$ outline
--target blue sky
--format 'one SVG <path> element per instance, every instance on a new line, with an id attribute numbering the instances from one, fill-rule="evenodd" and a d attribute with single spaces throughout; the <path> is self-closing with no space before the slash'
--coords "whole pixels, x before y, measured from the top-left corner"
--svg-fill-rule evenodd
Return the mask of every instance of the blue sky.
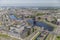
<path id="1" fill-rule="evenodd" d="M 60 6 L 60 0 L 0 0 L 0 6 Z"/>

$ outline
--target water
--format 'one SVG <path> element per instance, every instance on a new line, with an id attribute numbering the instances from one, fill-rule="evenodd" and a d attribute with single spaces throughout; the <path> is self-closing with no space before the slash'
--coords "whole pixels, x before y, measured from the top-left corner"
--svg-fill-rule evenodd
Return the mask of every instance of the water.
<path id="1" fill-rule="evenodd" d="M 37 20 L 35 26 L 44 27 L 44 30 L 53 31 L 54 28 L 51 26 L 43 22 L 39 22 Z M 32 20 L 27 20 L 28 23 L 33 24 L 34 20 L 30 19 Z"/>

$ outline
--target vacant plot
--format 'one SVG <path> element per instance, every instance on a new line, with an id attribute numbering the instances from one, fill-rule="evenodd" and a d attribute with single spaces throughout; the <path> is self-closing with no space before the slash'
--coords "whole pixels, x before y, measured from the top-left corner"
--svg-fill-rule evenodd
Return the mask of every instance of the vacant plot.
<path id="1" fill-rule="evenodd" d="M 18 40 L 20 39 L 13 38 L 7 35 L 3 34 L 0 33 L 0 40 Z"/>

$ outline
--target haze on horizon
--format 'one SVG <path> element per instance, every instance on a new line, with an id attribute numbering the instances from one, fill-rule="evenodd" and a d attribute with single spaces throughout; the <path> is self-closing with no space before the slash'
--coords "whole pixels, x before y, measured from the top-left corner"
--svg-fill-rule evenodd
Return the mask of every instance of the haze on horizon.
<path id="1" fill-rule="evenodd" d="M 60 0 L 0 0 L 0 6 L 60 6 Z"/>

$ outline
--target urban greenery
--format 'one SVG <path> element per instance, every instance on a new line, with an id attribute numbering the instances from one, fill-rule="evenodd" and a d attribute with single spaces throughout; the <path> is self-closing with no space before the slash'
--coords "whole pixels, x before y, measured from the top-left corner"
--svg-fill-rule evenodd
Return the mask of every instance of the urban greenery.
<path id="1" fill-rule="evenodd" d="M 56 40 L 60 40 L 60 36 L 58 36 L 57 35 Z"/>

